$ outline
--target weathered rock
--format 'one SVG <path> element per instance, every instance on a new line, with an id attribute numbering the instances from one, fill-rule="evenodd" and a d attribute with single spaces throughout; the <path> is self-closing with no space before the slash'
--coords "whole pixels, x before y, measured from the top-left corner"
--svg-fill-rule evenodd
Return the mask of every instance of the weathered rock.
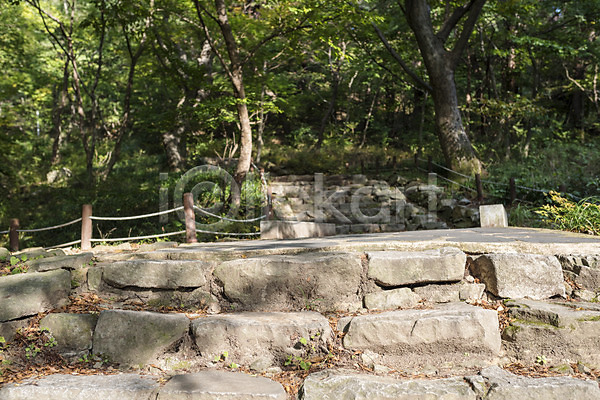
<path id="1" fill-rule="evenodd" d="M 163 261 L 141 260 L 126 261 L 114 262 L 103 266 L 103 272 L 102 277 L 103 281 L 112 286 L 120 288 L 127 287 L 162 289 L 194 288 L 203 286 L 207 283 L 206 276 L 212 268 L 212 264 L 201 261 Z"/>
<path id="2" fill-rule="evenodd" d="M 27 327 L 30 323 L 32 318 L 28 318 L 26 319 L 21 319 L 12 321 L 4 322 L 0 322 L 0 336 L 4 338 L 6 342 L 11 342 L 14 338 L 18 329 L 22 329 Z"/>
<path id="3" fill-rule="evenodd" d="M 485 290 L 485 284 L 475 283 L 461 283 L 459 286 L 459 299 L 462 301 L 474 301 L 478 300 L 482 298 Z"/>
<path id="4" fill-rule="evenodd" d="M 93 353 L 107 355 L 111 361 L 130 366 L 147 364 L 183 337 L 189 326 L 189 319 L 183 314 L 164 314 L 142 311 L 110 310 L 101 312 L 96 327 L 93 338 Z"/>
<path id="5" fill-rule="evenodd" d="M 284 400 L 288 399 L 286 393 L 281 385 L 265 377 L 252 376 L 242 373 L 219 371 L 203 371 L 198 373 L 177 375 L 170 379 L 158 392 L 157 400 L 211 400 L 215 399 L 224 400 L 248 400 L 263 399 Z"/>
<path id="6" fill-rule="evenodd" d="M 593 303 L 548 303 L 530 300 L 508 301 L 509 314 L 513 319 L 502 335 L 509 355 L 523 362 L 531 364 L 535 363 L 538 356 L 544 356 L 549 363 L 556 364 L 580 361 L 600 369 L 600 337 L 598 333 L 600 329 L 600 306 Z"/>
<path id="7" fill-rule="evenodd" d="M 178 243 L 176 242 L 170 241 L 167 241 L 163 242 L 158 242 L 141 244 L 137 251 L 143 252 L 159 250 L 159 249 L 172 248 L 177 247 Z"/>
<path id="8" fill-rule="evenodd" d="M 453 303 L 438 306 L 434 309 L 393 311 L 377 314 L 357 316 L 351 319 L 343 343 L 346 348 L 354 350 L 369 350 L 379 354 L 386 360 L 392 362 L 402 362 L 406 365 L 416 366 L 430 362 L 437 362 L 441 360 L 458 363 L 469 362 L 473 359 L 488 360 L 498 355 L 501 343 L 498 327 L 498 317 L 496 311 L 483 309 L 462 303 Z"/>
<path id="9" fill-rule="evenodd" d="M 264 313 L 249 312 L 245 313 L 223 314 L 192 320 L 192 331 L 195 342 L 203 357 L 210 361 L 221 356 L 226 352 L 229 360 L 240 365 L 249 365 L 260 360 L 265 365 L 282 365 L 288 355 L 300 356 L 311 352 L 313 345 L 318 353 L 319 348 L 331 340 L 331 330 L 328 320 L 320 314 L 313 312 L 279 313 Z M 305 344 L 299 341 L 304 338 Z"/>
<path id="10" fill-rule="evenodd" d="M 457 302 L 461 300 L 459 294 L 460 288 L 458 284 L 447 284 L 445 285 L 429 285 L 413 288 L 414 292 L 421 298 L 426 301 L 436 303 L 442 303 Z"/>
<path id="11" fill-rule="evenodd" d="M 414 293 L 410 288 L 400 288 L 385 291 L 366 294 L 364 299 L 365 307 L 369 309 L 378 310 L 385 310 L 401 308 L 410 308 L 414 307 L 418 304 L 420 297 Z"/>
<path id="12" fill-rule="evenodd" d="M 0 246 L 0 260 L 4 260 L 9 258 L 10 256 L 10 252 L 9 250 L 5 248 Z"/>
<path id="13" fill-rule="evenodd" d="M 58 256 L 54 257 L 37 259 L 27 261 L 27 265 L 29 266 L 28 272 L 43 272 L 62 268 L 72 270 L 88 266 L 93 258 L 93 253 L 89 252 L 75 255 Z"/>
<path id="14" fill-rule="evenodd" d="M 484 379 L 489 389 L 484 398 L 486 400 L 561 400 L 565 399 L 592 400 L 600 398 L 600 390 L 597 382 L 578 379 L 563 376 L 559 377 L 533 378 L 518 376 L 503 370 L 495 365 L 482 370 L 480 374 Z"/>
<path id="15" fill-rule="evenodd" d="M 581 288 L 596 292 L 600 292 L 600 256 L 596 255 L 560 255 L 558 258 L 566 275 L 567 275 Z"/>
<path id="16" fill-rule="evenodd" d="M 487 290 L 498 297 L 507 298 L 529 298 L 539 300 L 559 295 L 564 297 L 565 293 L 563 282 L 562 268 L 556 257 L 532 254 L 512 253 L 488 254 L 478 257 L 471 265 L 471 273 L 485 283 Z"/>
<path id="17" fill-rule="evenodd" d="M 456 248 L 450 247 L 445 247 L 441 249 L 416 252 L 385 251 L 371 252 L 367 253 L 369 258 L 369 265 L 368 276 L 382 286 L 397 286 L 433 282 L 448 282 L 459 281 L 463 278 L 466 262 L 466 254 Z"/>
<path id="18" fill-rule="evenodd" d="M 69 301 L 68 297 L 71 287 L 70 273 L 64 269 L 42 273 L 22 274 L 0 277 L 0 322 L 7 321 L 23 317 L 32 315 L 66 305 Z"/>
<path id="19" fill-rule="evenodd" d="M 430 380 L 408 380 L 377 376 L 359 374 L 350 372 L 322 371 L 308 376 L 304 382 L 301 392 L 301 400 L 380 400 L 389 399 L 400 400 L 404 399 L 409 400 L 473 400 L 477 399 L 476 394 L 462 377 Z"/>
<path id="20" fill-rule="evenodd" d="M 91 399 L 114 400 L 149 400 L 154 391 L 160 387 L 154 378 L 134 374 L 104 375 L 68 375 L 58 374 L 43 377 L 39 379 L 29 379 L 17 384 L 10 384 L 0 389 L 0 400 L 22 400 L 41 399 L 64 400 L 84 400 Z"/>
<path id="21" fill-rule="evenodd" d="M 98 319 L 98 315 L 87 314 L 53 313 L 46 316 L 40 320 L 40 328 L 44 328 L 48 329 L 57 342 L 56 349 L 62 355 L 66 357 L 78 357 L 90 351 L 92 347 L 92 341 L 94 329 Z"/>
<path id="22" fill-rule="evenodd" d="M 358 297 L 357 290 L 361 281 L 362 267 L 359 255 L 350 253 L 305 253 L 291 256 L 269 256 L 228 261 L 221 264 L 214 270 L 214 275 L 224 287 L 224 295 L 231 301 L 240 303 L 245 309 L 277 311 L 308 309 L 322 311 L 349 310 L 360 308 L 363 300 Z"/>

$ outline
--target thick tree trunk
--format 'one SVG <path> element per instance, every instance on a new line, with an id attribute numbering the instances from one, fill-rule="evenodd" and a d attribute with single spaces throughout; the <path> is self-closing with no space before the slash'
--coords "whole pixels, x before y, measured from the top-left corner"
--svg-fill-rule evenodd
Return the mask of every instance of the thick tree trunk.
<path id="1" fill-rule="evenodd" d="M 465 131 L 459 108 L 453 71 L 445 69 L 441 71 L 430 72 L 430 79 L 433 89 L 433 99 L 435 111 L 435 120 L 436 130 L 446 162 L 453 170 L 472 173 L 470 172 L 481 173 L 481 165 L 475 154 L 470 141 Z"/>
<path id="2" fill-rule="evenodd" d="M 464 128 L 458 105 L 458 100 L 454 78 L 454 72 L 461 55 L 466 47 L 468 40 L 485 0 L 473 0 L 466 6 L 456 9 L 437 34 L 434 32 L 427 0 L 406 0 L 405 5 L 409 25 L 414 33 L 428 73 L 435 109 L 436 130 L 446 162 L 452 169 L 469 174 L 480 173 L 482 168 Z M 464 15 L 469 15 L 451 52 L 445 49 L 444 43 Z"/>

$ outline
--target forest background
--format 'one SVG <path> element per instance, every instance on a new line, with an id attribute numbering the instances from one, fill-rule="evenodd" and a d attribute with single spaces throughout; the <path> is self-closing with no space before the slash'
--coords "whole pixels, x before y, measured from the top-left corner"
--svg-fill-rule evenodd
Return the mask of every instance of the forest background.
<path id="1" fill-rule="evenodd" d="M 33 228 L 57 224 L 79 217 L 82 204 L 93 203 L 95 215 L 133 215 L 158 211 L 161 186 L 170 191 L 183 173 L 211 158 L 240 161 L 224 164 L 238 183 L 246 180 L 244 201 L 260 208 L 261 181 L 256 172 L 261 168 L 271 174 L 360 173 L 369 165 L 392 165 L 408 178 L 420 177 L 410 167 L 415 153 L 469 176 L 479 172 L 488 180 L 506 184 L 512 176 L 518 185 L 541 189 L 561 189 L 578 198 L 597 195 L 600 184 L 600 110 L 598 80 L 600 55 L 596 22 L 600 16 L 600 1 L 512 0 L 362 0 L 279 0 L 275 1 L 187 0 L 0 0 L 0 231 L 7 229 L 11 218 L 19 217 L 22 227 Z M 166 225 L 153 220 L 114 226 L 99 223 L 94 234 L 100 237 L 144 234 L 181 229 L 181 222 L 172 218 Z M 22 235 L 25 245 L 46 245 L 78 238 L 76 232 L 68 231 Z M 518 195 L 527 200 L 517 211 L 523 215 L 550 200 L 538 191 Z M 490 196 L 504 197 L 506 187 L 489 187 Z M 232 226 L 232 230 L 255 229 Z"/>

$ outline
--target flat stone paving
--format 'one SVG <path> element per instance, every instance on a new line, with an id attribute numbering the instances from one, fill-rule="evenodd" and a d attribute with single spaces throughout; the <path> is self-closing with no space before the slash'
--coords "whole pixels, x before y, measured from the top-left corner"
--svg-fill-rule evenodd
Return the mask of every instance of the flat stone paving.
<path id="1" fill-rule="evenodd" d="M 450 246 L 457 247 L 468 253 L 481 253 L 518 252 L 538 254 L 600 254 L 600 238 L 588 235 L 545 229 L 508 227 L 510 228 L 485 228 L 451 229 L 348 235 L 303 239 L 281 240 L 255 240 L 181 245 L 177 248 L 161 249 L 148 254 L 148 258 L 156 259 L 162 257 L 166 259 L 225 259 L 238 258 L 240 254 L 253 255 L 278 254 L 291 254 L 308 251 L 361 251 L 394 250 L 411 251 L 433 249 Z M 143 257 L 143 253 L 137 252 L 137 258 Z M 127 254 L 112 255 L 126 258 Z"/>

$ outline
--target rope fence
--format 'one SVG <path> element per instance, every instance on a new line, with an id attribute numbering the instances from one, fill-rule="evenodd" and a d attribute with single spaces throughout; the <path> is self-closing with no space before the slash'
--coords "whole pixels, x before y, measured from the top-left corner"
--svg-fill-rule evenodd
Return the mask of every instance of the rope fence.
<path id="1" fill-rule="evenodd" d="M 237 219 L 217 215 L 194 205 L 192 193 L 184 193 L 184 205 L 167 210 L 146 214 L 122 217 L 108 216 L 93 216 L 92 211 L 92 205 L 88 204 L 83 205 L 81 217 L 68 222 L 53 226 L 31 229 L 20 229 L 18 219 L 11 219 L 10 224 L 10 230 L 0 231 L 0 234 L 8 234 L 11 251 L 19 251 L 19 233 L 33 233 L 53 230 L 81 223 L 81 239 L 53 246 L 46 247 L 46 249 L 60 248 L 80 244 L 82 250 L 91 250 L 91 243 L 106 242 L 121 242 L 137 240 L 155 239 L 185 234 L 187 243 L 197 243 L 196 233 L 229 236 L 258 236 L 260 232 L 245 233 L 241 232 L 224 232 L 196 229 L 195 215 L 194 210 L 208 216 L 231 222 L 246 223 L 259 221 L 266 218 L 270 213 L 269 207 L 271 203 L 269 201 L 265 214 L 255 218 Z M 160 216 L 180 211 L 184 212 L 186 229 L 180 231 L 140 236 L 132 236 L 116 238 L 93 238 L 93 221 L 127 221 Z"/>
<path id="2" fill-rule="evenodd" d="M 30 233 L 46 231 L 52 230 L 64 227 L 75 224 L 81 221 L 82 219 L 81 217 L 72 221 L 58 225 L 48 227 L 33 229 L 17 229 L 16 231 L 20 233 Z"/>
<path id="3" fill-rule="evenodd" d="M 472 188 L 460 183 L 440 175 L 437 176 L 442 179 L 472 192 L 477 192 L 479 201 L 483 201 L 483 183 L 490 185 L 505 187 L 509 189 L 509 195 L 501 198 L 509 200 L 511 204 L 516 201 L 532 204 L 532 203 L 526 200 L 516 198 L 516 188 L 525 191 L 546 194 L 552 190 L 541 188 L 534 188 L 515 184 L 513 177 L 508 184 L 503 182 L 498 182 L 490 180 L 481 179 L 480 175 L 470 176 L 453 170 L 437 163 L 432 160 L 431 157 L 427 160 L 422 159 L 415 155 L 414 159 L 416 168 L 421 171 L 428 173 L 432 172 L 434 166 L 457 176 L 459 176 L 469 181 L 475 181 L 475 188 Z M 582 200 L 579 196 L 569 193 L 564 194 L 576 200 Z M 428 171 L 422 168 L 417 164 L 420 162 L 425 162 L 428 166 Z"/>

